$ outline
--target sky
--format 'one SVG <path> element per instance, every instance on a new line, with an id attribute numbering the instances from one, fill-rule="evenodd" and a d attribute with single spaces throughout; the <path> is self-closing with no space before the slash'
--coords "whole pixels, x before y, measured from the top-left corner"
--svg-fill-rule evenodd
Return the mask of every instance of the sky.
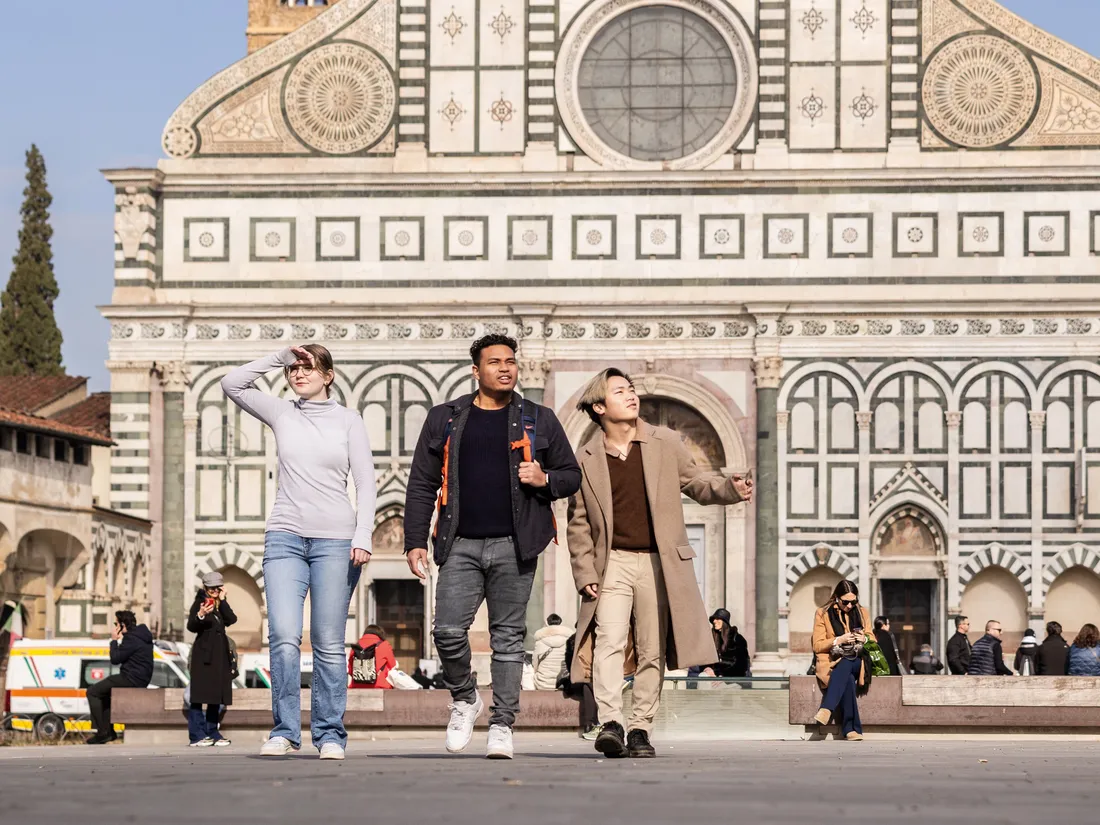
<path id="1" fill-rule="evenodd" d="M 113 276 L 113 191 L 98 170 L 131 166 L 153 167 L 162 156 L 160 138 L 163 126 L 178 104 L 206 79 L 245 55 L 246 0 L 34 0 L 20 3 L 5 3 L 0 20 L 0 127 L 0 283 L 6 283 L 17 243 L 27 147 L 36 142 L 46 158 L 52 202 L 55 270 L 61 293 L 54 309 L 64 338 L 63 362 L 68 374 L 89 376 L 92 391 L 109 389 L 106 359 L 109 327 L 96 307 L 110 302 Z M 1010 10 L 1092 54 L 1100 56 L 1100 3 L 1095 0 L 1000 0 Z"/>

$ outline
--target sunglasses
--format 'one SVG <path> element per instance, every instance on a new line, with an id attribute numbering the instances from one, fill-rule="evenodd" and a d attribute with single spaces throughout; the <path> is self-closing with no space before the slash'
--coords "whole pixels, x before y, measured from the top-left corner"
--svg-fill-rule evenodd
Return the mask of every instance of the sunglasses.
<path id="1" fill-rule="evenodd" d="M 858 599 L 841 599 L 840 604 L 850 607 L 854 606 L 858 603 Z"/>

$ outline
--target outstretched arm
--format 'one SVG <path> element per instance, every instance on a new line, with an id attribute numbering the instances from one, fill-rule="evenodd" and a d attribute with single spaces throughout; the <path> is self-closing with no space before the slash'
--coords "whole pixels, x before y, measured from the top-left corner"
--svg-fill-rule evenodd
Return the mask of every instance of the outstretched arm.
<path id="1" fill-rule="evenodd" d="M 681 491 L 696 502 L 703 505 L 722 504 L 735 504 L 745 499 L 735 485 L 735 477 L 728 478 L 717 472 L 701 472 L 687 447 L 681 439 L 677 445 L 678 468 Z"/>
<path id="2" fill-rule="evenodd" d="M 265 393 L 255 387 L 254 382 L 274 369 L 289 366 L 298 360 L 289 347 L 276 353 L 241 366 L 228 373 L 221 381 L 222 390 L 236 405 L 269 426 L 273 426 L 275 420 L 293 403 Z"/>

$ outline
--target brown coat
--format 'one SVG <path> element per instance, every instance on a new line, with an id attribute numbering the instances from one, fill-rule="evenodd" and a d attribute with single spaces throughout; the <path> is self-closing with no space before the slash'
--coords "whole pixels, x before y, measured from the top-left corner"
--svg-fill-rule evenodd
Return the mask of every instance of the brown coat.
<path id="1" fill-rule="evenodd" d="M 828 685 L 832 670 L 838 660 L 832 660 L 830 653 L 833 647 L 833 641 L 837 635 L 833 630 L 831 623 L 826 614 L 831 605 L 816 610 L 812 638 L 812 648 L 816 658 L 816 669 L 815 674 L 823 689 Z M 873 633 L 870 617 L 866 609 L 861 604 L 859 608 L 861 612 L 865 634 Z M 841 617 L 847 633 L 851 631 L 847 615 L 842 612 Z M 858 683 L 862 686 L 865 682 L 865 668 L 861 668 Z"/>
<path id="2" fill-rule="evenodd" d="M 737 503 L 742 500 L 731 480 L 718 473 L 702 473 L 678 434 L 666 428 L 658 428 L 639 421 L 637 436 L 641 452 L 647 496 L 667 593 L 671 620 L 667 659 L 669 669 L 714 663 L 715 649 L 693 566 L 695 553 L 688 540 L 681 501 L 681 493 L 704 505 Z M 582 472 L 581 488 L 571 501 L 568 540 L 574 579 L 578 593 L 591 584 L 602 585 L 613 533 L 611 484 L 602 430 L 576 453 Z M 571 667 L 571 681 L 590 683 L 597 600 L 583 597 L 578 620 L 576 651 Z M 628 642 L 626 671 L 633 672 L 633 644 Z"/>

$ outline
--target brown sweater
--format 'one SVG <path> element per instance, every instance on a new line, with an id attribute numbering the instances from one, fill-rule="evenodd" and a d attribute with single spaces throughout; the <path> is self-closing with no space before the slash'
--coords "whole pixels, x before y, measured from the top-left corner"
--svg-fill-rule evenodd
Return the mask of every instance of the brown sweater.
<path id="1" fill-rule="evenodd" d="M 607 461 L 611 484 L 613 515 L 613 534 L 611 547 L 615 549 L 656 552 L 657 545 L 652 528 L 652 522 L 647 497 L 640 445 L 634 444 L 626 460 L 608 454 Z"/>

